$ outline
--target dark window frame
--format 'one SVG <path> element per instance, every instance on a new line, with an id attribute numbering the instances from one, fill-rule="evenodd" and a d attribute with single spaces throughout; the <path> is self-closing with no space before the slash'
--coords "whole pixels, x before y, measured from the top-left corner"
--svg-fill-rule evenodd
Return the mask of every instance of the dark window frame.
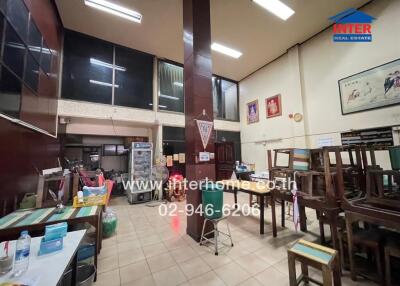
<path id="1" fill-rule="evenodd" d="M 185 103 L 184 86 L 182 87 L 183 91 L 183 112 L 170 110 L 160 109 L 160 89 L 161 85 L 160 80 L 161 82 L 160 71 L 160 63 L 163 62 L 167 64 L 173 65 L 179 67 L 181 67 L 183 70 L 183 82 L 185 78 L 184 75 L 184 68 L 182 64 L 175 62 L 171 60 L 157 58 L 157 82 L 158 86 L 157 91 L 157 111 L 174 114 L 184 114 L 185 112 Z"/>
<path id="2" fill-rule="evenodd" d="M 95 103 L 108 105 L 120 107 L 131 108 L 141 110 L 147 110 L 154 111 L 153 89 L 154 67 L 154 60 L 155 56 L 151 54 L 141 51 L 124 46 L 120 45 L 104 40 L 85 34 L 75 31 L 68 29 L 64 29 L 64 34 L 69 33 L 74 34 L 80 37 L 84 37 L 92 40 L 112 46 L 112 78 L 111 104 L 94 102 Z M 116 50 L 118 48 L 126 50 L 138 54 L 150 56 L 152 57 L 152 68 L 151 66 L 152 71 L 151 84 L 152 85 L 151 92 L 151 100 L 152 106 L 149 108 L 136 107 L 128 106 L 117 104 L 115 104 L 115 89 L 117 84 L 116 81 L 116 72 L 117 68 L 116 59 Z M 93 102 L 93 101 L 84 100 L 76 99 L 72 99 L 63 96 L 63 90 L 64 80 L 62 75 L 62 79 L 60 87 L 61 93 L 61 98 L 65 99 L 86 102 Z M 64 74 L 65 59 L 62 66 L 62 74 Z M 65 52 L 65 48 L 63 48 L 63 55 Z"/>
<path id="3" fill-rule="evenodd" d="M 24 1 L 21 1 L 28 13 L 27 26 L 26 28 L 27 30 L 26 40 L 22 39 L 16 28 L 5 11 L 1 9 L 0 10 L 3 31 L 0 31 L 2 34 L 2 40 L 0 50 L 0 63 L 1 67 L 5 69 L 10 73 L 20 82 L 21 86 L 21 91 L 18 110 L 17 117 L 3 112 L 0 112 L 3 115 L 14 118 L 20 118 L 21 109 L 22 105 L 22 90 L 25 88 L 29 89 L 32 94 L 39 97 L 40 72 L 45 75 L 49 78 L 51 76 L 49 74 L 45 73 L 33 53 L 30 51 L 29 46 L 30 26 L 31 24 L 35 25 L 36 29 L 39 33 L 41 38 L 41 46 L 45 41 L 41 32 L 37 26 L 29 10 Z M 4 53 L 6 42 L 6 32 L 7 28 L 12 30 L 12 31 L 19 40 L 25 49 L 23 59 L 23 63 L 22 74 L 18 75 L 4 60 Z M 37 64 L 38 68 L 38 72 L 36 89 L 30 85 L 26 79 L 26 71 L 28 59 L 29 54 L 32 57 L 33 61 Z M 52 50 L 49 48 L 50 54 Z M 50 55 L 53 57 L 53 54 Z"/>
<path id="4" fill-rule="evenodd" d="M 41 69 L 42 73 L 48 77 L 50 77 L 50 75 L 45 72 L 42 67 L 40 62 L 38 62 L 34 55 L 30 52 L 29 47 L 30 26 L 32 24 L 34 24 L 41 37 L 41 47 L 42 49 L 44 43 L 45 43 L 51 55 L 51 60 L 54 56 L 51 49 L 48 45 L 41 32 L 33 18 L 31 13 L 23 0 L 21 1 L 28 13 L 27 32 L 27 37 L 26 41 L 22 39 L 13 23 L 12 23 L 10 19 L 6 13 L 6 11 L 2 11 L 0 8 L 0 13 L 2 14 L 5 19 L 7 23 L 7 25 L 10 25 L 18 36 L 21 41 L 25 46 L 26 47 L 28 52 L 31 53 L 31 54 L 38 64 L 40 69 Z"/>
<path id="5" fill-rule="evenodd" d="M 114 83 L 115 68 L 114 59 L 114 45 L 111 43 L 104 40 L 93 37 L 82 33 L 67 29 L 64 29 L 64 33 L 63 52 L 63 58 L 60 90 L 61 92 L 61 98 L 69 100 L 84 102 L 89 102 L 97 104 L 113 105 Z M 93 46 L 95 44 L 102 47 L 100 53 L 108 49 L 107 54 L 108 58 L 94 58 L 100 61 L 113 65 L 112 70 L 107 73 L 98 73 L 106 77 L 110 77 L 109 80 L 111 80 L 110 86 L 106 86 L 112 90 L 107 91 L 102 94 L 109 102 L 104 102 L 92 100 L 91 101 L 83 96 L 76 98 L 72 98 L 64 95 L 66 86 L 66 81 L 65 77 L 69 74 L 66 71 L 67 67 L 73 70 L 82 67 L 82 63 L 79 65 L 75 63 L 71 65 L 67 64 L 66 50 L 66 45 L 72 38 L 72 41 L 76 41 L 76 37 L 80 38 L 81 44 L 85 40 L 91 41 Z M 83 80 L 83 76 L 75 82 L 70 82 L 70 84 L 77 83 L 75 84 L 80 84 L 79 80 Z M 93 57 L 93 53 L 92 55 L 85 55 L 88 59 Z M 72 53 L 72 57 L 76 57 L 74 53 Z"/>
<path id="6" fill-rule="evenodd" d="M 214 119 L 226 121 L 235 122 L 240 122 L 240 113 L 239 96 L 239 82 L 233 80 L 228 78 L 216 75 L 213 74 L 213 78 L 214 77 L 217 79 L 223 80 L 234 84 L 236 85 L 237 95 L 237 100 L 236 98 L 237 104 L 237 115 L 236 113 L 237 119 L 229 119 L 217 116 L 218 117 L 214 117 Z"/>
<path id="7" fill-rule="evenodd" d="M 0 9 L 0 13 L 3 17 L 3 31 L 0 32 L 3 34 L 3 41 L 0 52 L 0 64 L 4 67 L 20 80 L 24 87 L 29 89 L 35 96 L 39 96 L 38 87 L 37 85 L 36 90 L 25 80 L 25 70 L 27 65 L 28 57 L 28 52 L 39 67 L 38 71 L 50 78 L 50 71 L 51 73 L 53 54 L 51 48 L 49 48 L 42 34 L 34 20 L 31 13 L 26 5 L 24 1 L 21 1 L 28 13 L 27 30 L 26 41 L 23 39 L 10 19 L 6 12 Z M 8 25 L 13 31 L 24 46 L 26 50 L 23 61 L 24 61 L 23 67 L 22 76 L 20 76 L 13 71 L 3 60 L 5 43 L 5 34 Z M 41 51 L 44 43 L 45 43 L 51 55 L 50 60 L 50 70 L 47 74 L 43 69 L 40 62 L 36 58 L 29 48 L 30 25 L 32 24 L 35 25 L 36 29 L 39 33 L 41 38 Z M 38 85 L 39 83 L 40 76 L 38 73 Z"/>
<path id="8" fill-rule="evenodd" d="M 240 122 L 240 114 L 239 95 L 240 97 L 239 90 L 239 82 L 225 77 L 214 74 L 212 74 L 212 77 L 218 78 L 222 80 L 223 80 L 236 84 L 237 90 L 237 119 L 233 120 L 220 117 L 214 117 L 214 119 L 219 120 L 234 122 Z M 184 68 L 184 65 L 180 63 L 168 59 L 162 58 L 157 58 L 157 74 L 158 80 L 157 101 L 157 106 L 159 106 L 160 82 L 159 70 L 160 62 L 164 62 L 173 65 L 183 68 Z M 185 100 L 183 103 L 183 112 L 166 110 L 158 108 L 157 109 L 158 112 L 161 112 L 177 114 L 184 114 L 185 112 Z M 185 98 L 185 96 L 182 97 Z M 184 74 L 183 77 L 184 79 Z"/>

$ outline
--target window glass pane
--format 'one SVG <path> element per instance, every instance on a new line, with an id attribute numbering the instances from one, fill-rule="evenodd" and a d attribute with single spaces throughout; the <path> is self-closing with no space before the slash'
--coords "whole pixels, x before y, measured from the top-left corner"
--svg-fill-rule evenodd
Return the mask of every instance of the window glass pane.
<path id="1" fill-rule="evenodd" d="M 41 58 L 40 65 L 45 74 L 50 74 L 51 70 L 51 63 L 52 55 L 50 50 L 47 46 L 45 42 L 43 42 L 41 52 Z"/>
<path id="2" fill-rule="evenodd" d="M 2 1 L 6 1 L 6 14 L 9 20 L 17 32 L 24 42 L 27 42 L 27 34 L 29 14 L 27 8 L 23 2 L 23 0 L 0 0 Z"/>
<path id="3" fill-rule="evenodd" d="M 24 82 L 29 86 L 35 91 L 37 91 L 38 82 L 39 70 L 39 65 L 30 53 L 28 53 L 27 58 L 26 66 L 25 67 L 25 71 Z"/>
<path id="4" fill-rule="evenodd" d="M 183 76 L 183 68 L 179 66 L 164 62 L 160 61 L 159 64 L 159 110 L 165 110 L 179 112 L 184 112 L 184 99 Z"/>
<path id="5" fill-rule="evenodd" d="M 212 86 L 213 102 L 213 106 L 214 118 L 222 118 L 222 99 L 220 89 L 220 79 L 213 76 L 212 79 Z"/>
<path id="6" fill-rule="evenodd" d="M 7 23 L 6 28 L 6 34 L 4 51 L 3 58 L 4 63 L 14 71 L 18 76 L 22 78 L 23 72 L 25 52 L 26 52 L 26 48 L 12 27 Z"/>
<path id="7" fill-rule="evenodd" d="M 39 64 L 40 63 L 40 59 L 42 42 L 42 37 L 38 29 L 35 24 L 31 18 L 29 27 L 28 44 L 28 48 L 30 52 L 36 60 Z"/>
<path id="8" fill-rule="evenodd" d="M 233 120 L 238 120 L 238 102 L 237 85 L 236 83 L 224 80 L 221 80 L 221 89 L 223 101 L 223 108 L 222 106 L 223 113 L 223 117 L 224 119 Z"/>
<path id="9" fill-rule="evenodd" d="M 80 100 L 108 104 L 112 104 L 112 75 L 113 49 L 112 45 L 106 42 L 77 33 L 75 32 L 65 31 L 64 48 L 63 71 L 62 97 L 75 100 Z"/>
<path id="10" fill-rule="evenodd" d="M 6 67 L 0 66 L 0 112 L 13 117 L 18 118 L 19 116 L 20 103 L 21 93 L 21 83 L 11 72 L 10 73 Z"/>
<path id="11" fill-rule="evenodd" d="M 123 106 L 147 109 L 152 109 L 153 97 L 153 56 L 125 48 L 121 47 L 115 47 L 115 79 L 114 104 Z"/>
<path id="12" fill-rule="evenodd" d="M 183 141 L 185 141 L 185 128 L 175 127 L 163 126 L 163 140 Z"/>
<path id="13" fill-rule="evenodd" d="M 222 79 L 218 77 L 213 77 L 212 81 L 213 87 L 213 103 L 214 117 L 217 118 L 238 121 L 239 117 L 238 110 L 238 102 L 237 83 L 233 82 Z"/>

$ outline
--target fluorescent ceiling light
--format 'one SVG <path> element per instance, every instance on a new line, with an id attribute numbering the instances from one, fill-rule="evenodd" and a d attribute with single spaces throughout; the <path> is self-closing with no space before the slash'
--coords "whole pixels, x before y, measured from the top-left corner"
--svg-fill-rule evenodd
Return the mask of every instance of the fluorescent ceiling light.
<path id="1" fill-rule="evenodd" d="M 167 106 L 163 105 L 158 105 L 159 108 L 167 108 Z M 147 104 L 150 106 L 153 106 L 153 104 L 151 103 Z"/>
<path id="2" fill-rule="evenodd" d="M 173 84 L 179 87 L 183 87 L 183 83 L 182 82 L 178 82 L 176 80 Z"/>
<path id="3" fill-rule="evenodd" d="M 168 99 L 177 100 L 179 100 L 179 98 L 174 96 L 164 95 L 165 94 L 160 94 L 160 97 Z"/>
<path id="4" fill-rule="evenodd" d="M 90 63 L 93 64 L 109 68 L 113 69 L 111 68 L 115 67 L 116 70 L 125 71 L 126 71 L 126 68 L 124 67 L 119 66 L 108 63 L 94 58 L 90 58 Z"/>
<path id="5" fill-rule="evenodd" d="M 89 81 L 90 83 L 104 86 L 112 87 L 113 85 L 114 84 L 100 81 L 98 81 L 90 79 Z M 114 87 L 116 88 L 120 88 L 118 87 L 120 86 L 115 84 Z"/>
<path id="6" fill-rule="evenodd" d="M 296 12 L 282 2 L 278 0 L 252 0 L 256 3 L 270 12 L 274 14 L 280 18 L 284 20 L 286 20 L 290 17 Z"/>
<path id="7" fill-rule="evenodd" d="M 85 4 L 88 6 L 104 11 L 123 18 L 139 23 L 141 23 L 142 18 L 141 14 L 135 11 L 126 8 L 108 1 L 102 0 L 85 0 Z"/>
<path id="8" fill-rule="evenodd" d="M 211 46 L 211 49 L 215 51 L 219 52 L 237 59 L 238 58 L 242 55 L 242 53 L 238 51 L 222 45 L 217 43 L 213 43 Z"/>
<path id="9" fill-rule="evenodd" d="M 13 42 L 9 42 L 5 44 L 7 45 L 6 46 L 13 48 L 20 49 L 21 49 L 25 50 L 25 46 L 22 44 L 17 43 Z"/>

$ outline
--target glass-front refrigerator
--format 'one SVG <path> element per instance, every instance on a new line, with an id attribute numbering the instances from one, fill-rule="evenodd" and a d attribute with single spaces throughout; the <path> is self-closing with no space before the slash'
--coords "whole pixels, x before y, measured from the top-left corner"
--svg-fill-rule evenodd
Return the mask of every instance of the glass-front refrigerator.
<path id="1" fill-rule="evenodd" d="M 129 172 L 130 185 L 126 189 L 128 200 L 130 204 L 141 203 L 150 201 L 152 197 L 152 192 L 151 179 L 153 156 L 153 148 L 152 143 L 146 142 L 133 142 L 130 149 Z"/>

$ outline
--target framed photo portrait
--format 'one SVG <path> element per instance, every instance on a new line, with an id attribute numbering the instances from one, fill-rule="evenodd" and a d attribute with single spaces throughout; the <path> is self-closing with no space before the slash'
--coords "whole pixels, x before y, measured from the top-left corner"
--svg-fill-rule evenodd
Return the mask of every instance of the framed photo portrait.
<path id="1" fill-rule="evenodd" d="M 259 109 L 258 100 L 254 100 L 254 101 L 247 103 L 247 124 L 250 124 L 255 123 L 259 121 Z"/>
<path id="2" fill-rule="evenodd" d="M 282 112 L 281 95 L 279 94 L 265 99 L 266 111 L 266 117 L 269 118 L 270 118 L 283 115 L 282 114 Z"/>

